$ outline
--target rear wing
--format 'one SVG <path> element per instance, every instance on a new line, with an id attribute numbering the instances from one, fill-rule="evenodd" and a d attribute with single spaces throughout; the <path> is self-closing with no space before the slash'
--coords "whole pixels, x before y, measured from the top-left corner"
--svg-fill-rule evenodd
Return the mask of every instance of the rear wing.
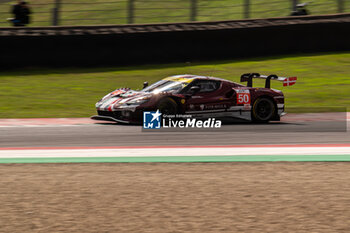
<path id="1" fill-rule="evenodd" d="M 268 76 L 264 75 L 260 75 L 259 73 L 248 73 L 242 75 L 240 81 L 243 82 L 247 82 L 247 86 L 250 87 L 254 86 L 253 85 L 253 78 L 257 78 L 264 79 L 266 80 L 265 84 L 265 88 L 270 88 L 271 84 L 270 83 L 271 80 L 279 81 L 283 82 L 283 86 L 291 86 L 295 84 L 297 79 L 297 77 L 279 77 L 276 75 L 272 74 Z"/>

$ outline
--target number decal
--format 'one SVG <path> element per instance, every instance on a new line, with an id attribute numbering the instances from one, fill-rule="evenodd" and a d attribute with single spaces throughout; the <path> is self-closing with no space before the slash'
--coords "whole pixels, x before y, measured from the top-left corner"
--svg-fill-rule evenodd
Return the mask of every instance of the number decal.
<path id="1" fill-rule="evenodd" d="M 236 90 L 237 94 L 237 104 L 250 104 L 251 102 L 250 94 L 249 90 Z"/>

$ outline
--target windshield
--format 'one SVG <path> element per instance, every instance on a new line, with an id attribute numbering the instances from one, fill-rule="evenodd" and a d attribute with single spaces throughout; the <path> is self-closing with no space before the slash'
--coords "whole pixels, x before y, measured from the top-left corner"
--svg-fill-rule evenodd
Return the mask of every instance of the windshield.
<path id="1" fill-rule="evenodd" d="M 170 92 L 177 93 L 179 92 L 190 83 L 193 79 L 163 79 L 147 87 L 142 90 L 144 92 L 150 92 L 156 94 L 162 92 Z"/>

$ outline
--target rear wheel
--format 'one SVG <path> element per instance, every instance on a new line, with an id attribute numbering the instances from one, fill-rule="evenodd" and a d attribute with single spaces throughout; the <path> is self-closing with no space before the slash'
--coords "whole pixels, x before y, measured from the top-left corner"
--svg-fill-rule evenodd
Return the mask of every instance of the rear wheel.
<path id="1" fill-rule="evenodd" d="M 275 112 L 276 111 L 275 106 L 272 100 L 268 98 L 262 97 L 263 98 L 259 98 L 254 102 L 252 110 L 252 115 L 253 121 L 258 122 L 268 122 L 274 116 Z"/>
<path id="2" fill-rule="evenodd" d="M 160 100 L 157 107 L 162 114 L 171 115 L 173 115 L 177 113 L 178 111 L 178 106 L 176 102 L 171 98 L 165 98 L 161 100 Z"/>

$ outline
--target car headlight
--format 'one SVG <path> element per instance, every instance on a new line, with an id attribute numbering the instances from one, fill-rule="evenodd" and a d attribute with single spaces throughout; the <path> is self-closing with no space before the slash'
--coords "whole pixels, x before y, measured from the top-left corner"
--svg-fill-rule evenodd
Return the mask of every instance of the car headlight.
<path id="1" fill-rule="evenodd" d="M 126 103 L 124 104 L 129 105 L 139 105 L 144 103 L 150 100 L 150 97 L 140 97 L 133 99 L 129 101 Z"/>

